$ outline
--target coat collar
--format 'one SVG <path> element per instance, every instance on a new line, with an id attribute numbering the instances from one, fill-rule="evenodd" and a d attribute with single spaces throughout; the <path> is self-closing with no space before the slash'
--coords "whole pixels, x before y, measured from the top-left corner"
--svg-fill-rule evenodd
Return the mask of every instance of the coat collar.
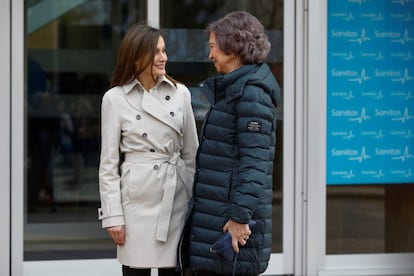
<path id="1" fill-rule="evenodd" d="M 225 74 L 221 74 L 207 79 L 198 86 L 205 91 L 207 97 L 211 103 L 214 103 L 214 99 L 221 98 L 225 97 L 227 102 L 229 102 L 242 95 L 244 86 L 249 79 L 249 75 L 250 75 L 257 71 L 259 65 L 253 64 L 247 64 L 234 71 Z"/>
<path id="2" fill-rule="evenodd" d="M 270 95 L 275 106 L 279 106 L 281 99 L 280 88 L 269 67 L 266 63 L 260 64 L 251 64 L 245 65 L 238 69 L 230 73 L 224 74 L 209 78 L 198 85 L 211 104 L 214 104 L 219 98 L 226 98 L 226 103 L 230 102 L 239 97 L 243 94 L 243 90 L 247 83 L 261 87 L 264 91 Z"/>
<path id="3" fill-rule="evenodd" d="M 128 94 L 138 85 L 143 92 L 144 89 L 142 85 L 139 81 L 138 79 L 134 78 L 129 83 L 122 86 L 125 93 Z M 156 89 L 161 83 L 165 83 L 171 86 L 175 87 L 175 84 L 171 81 L 165 76 L 162 76 L 162 77 L 158 79 L 157 83 L 155 86 Z"/>

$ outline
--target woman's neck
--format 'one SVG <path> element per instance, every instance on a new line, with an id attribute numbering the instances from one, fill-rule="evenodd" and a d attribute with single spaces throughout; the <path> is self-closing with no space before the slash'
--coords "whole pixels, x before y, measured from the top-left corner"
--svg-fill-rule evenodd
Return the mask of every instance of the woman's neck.
<path id="1" fill-rule="evenodd" d="M 156 85 L 157 81 L 151 78 L 143 78 L 138 77 L 138 79 L 139 81 L 146 91 L 150 91 L 150 89 L 151 89 Z"/>

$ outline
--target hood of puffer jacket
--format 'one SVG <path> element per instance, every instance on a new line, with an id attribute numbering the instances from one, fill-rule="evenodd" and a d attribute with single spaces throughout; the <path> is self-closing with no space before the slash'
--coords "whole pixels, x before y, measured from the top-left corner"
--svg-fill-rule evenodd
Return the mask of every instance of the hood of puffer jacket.
<path id="1" fill-rule="evenodd" d="M 226 101 L 229 102 L 241 96 L 246 85 L 252 85 L 257 86 L 270 95 L 275 106 L 279 106 L 281 102 L 281 95 L 279 86 L 270 68 L 267 64 L 264 63 L 260 64 L 251 64 L 245 65 L 236 70 L 226 74 L 221 74 L 207 79 L 198 85 L 211 104 L 215 103 L 217 98 L 226 97 Z"/>

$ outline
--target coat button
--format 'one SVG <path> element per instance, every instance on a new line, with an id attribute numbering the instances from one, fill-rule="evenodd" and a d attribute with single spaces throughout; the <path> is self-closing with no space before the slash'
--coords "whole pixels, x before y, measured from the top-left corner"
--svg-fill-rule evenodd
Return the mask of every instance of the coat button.
<path id="1" fill-rule="evenodd" d="M 173 118 L 175 114 L 174 112 L 170 112 L 170 114 Z"/>
<path id="2" fill-rule="evenodd" d="M 149 135 L 147 133 L 143 133 L 142 136 L 143 137 L 145 138 Z"/>
<path id="3" fill-rule="evenodd" d="M 151 147 L 150 152 L 155 152 L 155 149 L 152 149 Z"/>
<path id="4" fill-rule="evenodd" d="M 153 167 L 154 170 L 158 170 L 159 169 L 159 165 L 155 164 Z"/>
<path id="5" fill-rule="evenodd" d="M 137 114 L 139 115 L 136 115 L 136 120 L 140 120 L 141 119 L 141 115 Z"/>
<path id="6" fill-rule="evenodd" d="M 100 216 L 103 216 L 103 211 L 100 211 Z"/>
<path id="7" fill-rule="evenodd" d="M 165 98 L 167 101 L 170 100 L 170 96 L 168 94 Z"/>

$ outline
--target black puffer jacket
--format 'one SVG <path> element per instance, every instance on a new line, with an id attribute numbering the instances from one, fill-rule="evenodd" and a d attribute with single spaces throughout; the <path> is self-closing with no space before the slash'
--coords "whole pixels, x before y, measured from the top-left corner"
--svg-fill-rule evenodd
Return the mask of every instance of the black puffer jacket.
<path id="1" fill-rule="evenodd" d="M 236 273 L 257 274 L 264 272 L 267 267 L 271 252 L 272 228 L 272 177 L 275 148 L 275 108 L 280 102 L 280 89 L 267 64 L 252 64 L 244 66 L 233 72 L 208 79 L 199 85 L 211 100 L 212 106 L 206 117 L 202 132 L 197 158 L 197 165 L 191 214 L 188 221 L 189 230 L 187 238 L 190 266 L 193 271 L 209 271 L 219 273 L 231 273 L 233 268 L 232 264 L 224 261 L 218 256 L 210 252 L 210 247 L 221 235 L 224 224 L 230 219 L 240 223 L 246 223 L 251 219 L 255 220 L 256 224 L 246 246 L 240 247 L 240 252 L 238 256 Z"/>

